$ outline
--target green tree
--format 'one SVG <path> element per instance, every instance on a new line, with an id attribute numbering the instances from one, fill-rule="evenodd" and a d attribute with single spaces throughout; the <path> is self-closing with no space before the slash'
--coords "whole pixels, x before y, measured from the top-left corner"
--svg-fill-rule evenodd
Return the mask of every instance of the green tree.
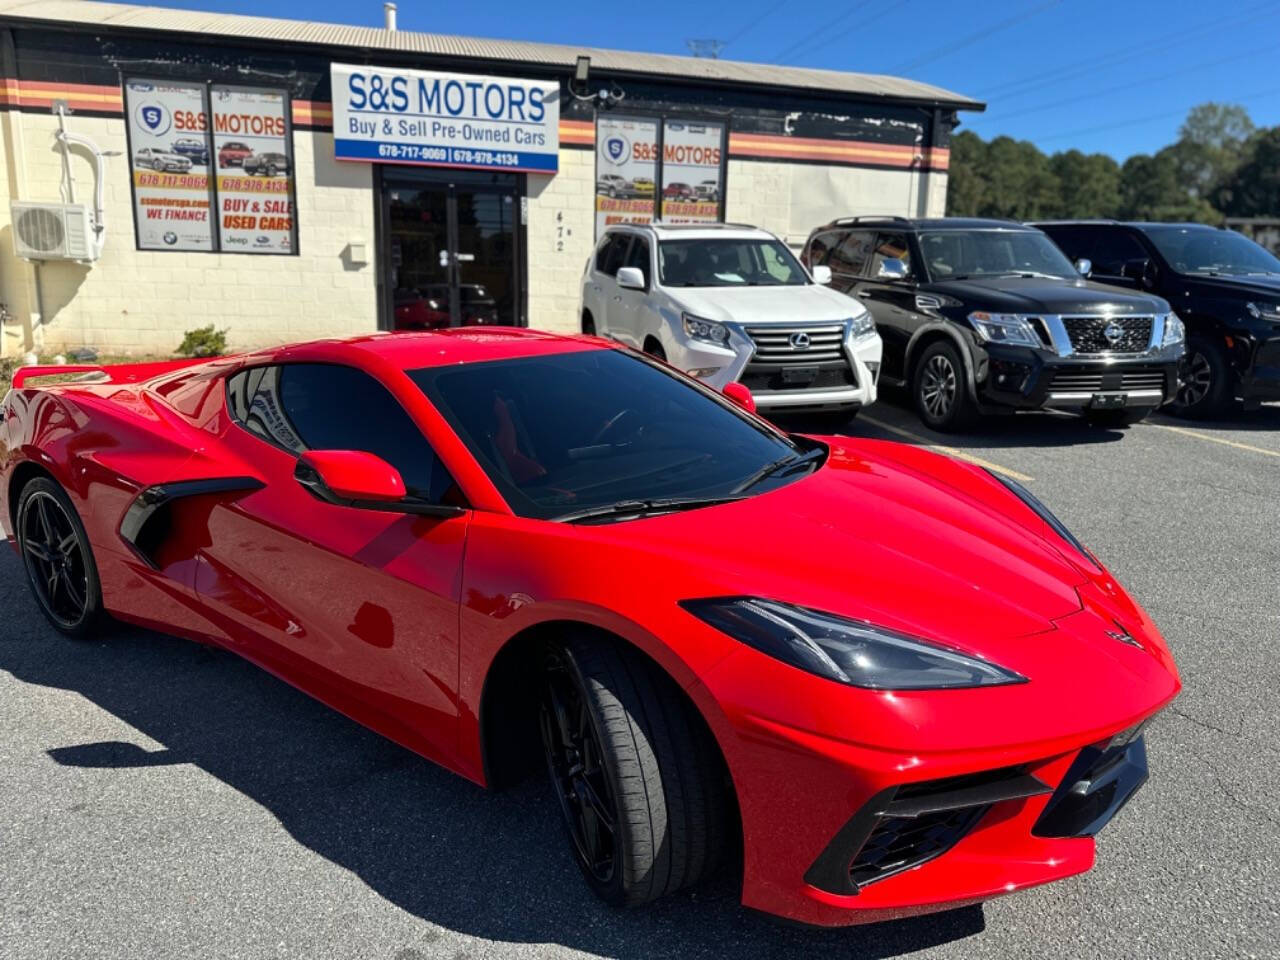
<path id="1" fill-rule="evenodd" d="M 1214 190 L 1213 199 L 1216 207 L 1231 216 L 1280 216 L 1280 126 L 1261 130 L 1252 137 L 1246 147 L 1244 161 Z"/>
<path id="2" fill-rule="evenodd" d="M 1126 219 L 1166 221 L 1181 221 L 1190 220 L 1214 223 L 1220 221 L 1220 214 L 1205 200 L 1192 194 L 1181 179 L 1173 147 L 1167 147 L 1153 155 L 1136 155 L 1129 158 L 1121 169 L 1120 181 L 1121 203 L 1120 216 Z"/>
<path id="3" fill-rule="evenodd" d="M 989 186 L 985 178 L 987 166 L 987 143 L 971 131 L 963 131 L 951 138 L 950 147 L 950 159 L 947 192 L 947 213 L 951 216 L 978 216 L 984 205 Z"/>
<path id="4" fill-rule="evenodd" d="M 1179 140 L 1170 148 L 1179 178 L 1193 196 L 1206 198 L 1231 175 L 1243 160 L 1246 145 L 1256 128 L 1243 106 L 1208 102 L 1191 109 L 1179 132 Z"/>
<path id="5" fill-rule="evenodd" d="M 989 188 L 980 213 L 985 216 L 1010 218 L 1020 220 L 1040 218 L 1055 215 L 1061 192 L 1058 180 L 1050 168 L 1048 158 L 1030 141 L 1017 141 L 1005 135 L 992 140 L 988 147 L 988 166 L 986 172 Z"/>
<path id="6" fill-rule="evenodd" d="M 1121 208 L 1121 177 L 1119 164 L 1112 158 L 1103 154 L 1085 154 L 1073 149 L 1052 155 L 1049 161 L 1050 168 L 1060 184 L 1060 197 L 1053 216 L 1076 218 L 1103 218 L 1116 216 Z"/>

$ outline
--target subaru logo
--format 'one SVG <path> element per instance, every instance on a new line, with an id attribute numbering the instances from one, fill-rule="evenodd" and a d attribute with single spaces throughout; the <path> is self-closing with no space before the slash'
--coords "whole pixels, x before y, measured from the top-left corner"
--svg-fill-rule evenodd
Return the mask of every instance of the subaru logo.
<path id="1" fill-rule="evenodd" d="M 1125 331 L 1123 327 L 1115 321 L 1110 321 L 1102 332 L 1108 343 L 1114 346 L 1124 337 Z"/>
<path id="2" fill-rule="evenodd" d="M 810 337 L 808 333 L 801 331 L 790 334 L 789 343 L 794 350 L 806 350 L 810 347 L 811 343 Z"/>

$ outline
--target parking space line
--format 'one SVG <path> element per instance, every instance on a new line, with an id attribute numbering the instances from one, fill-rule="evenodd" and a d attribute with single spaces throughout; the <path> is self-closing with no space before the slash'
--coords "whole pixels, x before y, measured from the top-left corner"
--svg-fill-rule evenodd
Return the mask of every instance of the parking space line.
<path id="1" fill-rule="evenodd" d="M 920 445 L 951 456 L 1003 474 L 1023 483 L 1029 482 L 1034 479 L 1027 475 L 973 455 L 956 448 L 931 441 L 927 438 L 902 428 L 889 424 L 877 419 L 863 415 L 859 419 L 876 427 L 904 437 Z"/>
<path id="2" fill-rule="evenodd" d="M 1271 450 L 1215 436 L 1186 428 L 1162 424 L 1146 422 L 1138 425 L 1145 427 L 1152 427 L 1228 446 L 1242 450 L 1268 456 L 1280 458 L 1280 451 Z"/>

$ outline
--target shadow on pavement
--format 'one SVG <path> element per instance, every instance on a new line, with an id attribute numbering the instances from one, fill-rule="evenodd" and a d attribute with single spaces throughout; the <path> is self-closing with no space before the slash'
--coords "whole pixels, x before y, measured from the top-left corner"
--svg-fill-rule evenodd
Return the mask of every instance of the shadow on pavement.
<path id="1" fill-rule="evenodd" d="M 1280 433 L 1280 404 L 1265 404 L 1254 410 L 1246 410 L 1238 403 L 1232 412 L 1223 418 L 1200 420 L 1179 418 L 1162 413 L 1155 414 L 1152 418 L 1152 422 L 1210 433 L 1219 432 L 1255 432 L 1274 431 Z"/>
<path id="2" fill-rule="evenodd" d="M 0 667 L 23 682 L 76 692 L 162 745 L 158 751 L 118 742 L 62 745 L 53 729 L 42 747 L 58 764 L 116 770 L 186 763 L 195 765 L 268 809 L 296 841 L 352 872 L 388 901 L 425 920 L 470 936 L 520 943 L 555 943 L 591 953 L 650 957 L 729 956 L 885 958 L 978 934 L 986 926 L 981 906 L 874 926 L 828 931 L 789 927 L 741 909 L 732 877 L 642 910 L 614 911 L 592 898 L 570 858 L 552 795 L 541 778 L 500 795 L 486 792 L 379 737 L 227 652 L 123 626 L 109 627 L 98 642 L 69 642 L 44 624 L 28 594 L 17 557 L 0 543 L 0 606 L 10 617 L 0 645 Z"/>

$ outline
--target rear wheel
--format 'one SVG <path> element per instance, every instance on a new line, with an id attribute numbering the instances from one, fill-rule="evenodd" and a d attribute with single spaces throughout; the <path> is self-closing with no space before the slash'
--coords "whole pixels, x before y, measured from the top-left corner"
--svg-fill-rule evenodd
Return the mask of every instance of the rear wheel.
<path id="1" fill-rule="evenodd" d="M 644 344 L 644 351 L 654 357 L 665 362 L 667 358 L 665 351 L 660 341 L 653 337 L 648 337 Z"/>
<path id="2" fill-rule="evenodd" d="M 1230 366 L 1223 348 L 1216 341 L 1193 336 L 1188 342 L 1182 373 L 1182 382 L 1169 410 L 1176 415 L 1195 419 L 1219 416 L 1226 413 L 1232 399 L 1232 383 Z"/>
<path id="3" fill-rule="evenodd" d="M 23 487 L 19 500 L 16 528 L 17 540 L 32 591 L 46 617 L 56 629 L 70 637 L 83 637 L 92 630 L 102 613 L 101 589 L 98 574 L 86 533 L 75 509 L 63 490 L 50 479 L 42 477 L 33 480 Z"/>
<path id="4" fill-rule="evenodd" d="M 729 808 L 725 773 L 709 733 L 669 679 L 636 651 L 586 634 L 548 648 L 544 663 L 544 691 L 539 720 L 546 760 L 579 867 L 595 893 L 612 905 L 641 905 L 695 883 L 715 868 L 726 846 Z"/>
<path id="5" fill-rule="evenodd" d="M 948 432 L 963 429 L 972 419 L 972 404 L 967 393 L 963 363 L 956 348 L 948 341 L 938 340 L 924 348 L 916 364 L 912 382 L 912 396 L 917 412 L 926 425 L 940 432 Z"/>
<path id="6" fill-rule="evenodd" d="M 596 335 L 596 330 L 595 323 L 592 314 L 588 311 L 584 311 L 582 317 L 582 333 L 588 335 Z"/>

